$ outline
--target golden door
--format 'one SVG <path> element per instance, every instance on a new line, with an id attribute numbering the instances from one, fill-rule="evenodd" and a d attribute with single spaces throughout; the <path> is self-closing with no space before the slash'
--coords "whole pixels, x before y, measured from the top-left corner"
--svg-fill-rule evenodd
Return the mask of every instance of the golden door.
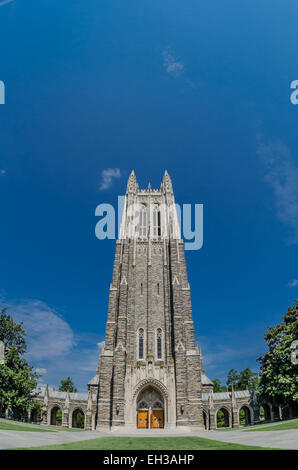
<path id="1" fill-rule="evenodd" d="M 148 411 L 138 411 L 137 416 L 137 427 L 140 428 L 148 428 Z"/>
<path id="2" fill-rule="evenodd" d="M 151 427 L 154 428 L 163 428 L 164 426 L 164 411 L 162 410 L 152 410 L 151 421 Z"/>

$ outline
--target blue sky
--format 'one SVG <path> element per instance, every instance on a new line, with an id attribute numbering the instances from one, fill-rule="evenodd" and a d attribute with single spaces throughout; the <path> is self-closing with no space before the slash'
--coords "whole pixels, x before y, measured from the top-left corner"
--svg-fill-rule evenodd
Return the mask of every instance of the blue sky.
<path id="1" fill-rule="evenodd" d="M 95 236 L 95 207 L 102 202 L 116 204 L 118 195 L 124 193 L 129 172 L 134 167 L 140 186 L 159 187 L 165 167 L 172 177 L 177 203 L 204 203 L 204 244 L 202 250 L 186 252 L 197 338 L 202 342 L 208 376 L 224 379 L 229 369 L 257 368 L 256 360 L 265 350 L 264 334 L 267 326 L 276 324 L 298 295 L 298 168 L 297 150 L 298 107 L 290 103 L 290 83 L 298 77 L 296 42 L 298 5 L 295 1 L 201 1 L 79 0 L 62 2 L 58 0 L 14 0 L 0 3 L 0 78 L 6 86 L 6 104 L 0 106 L 0 208 L 2 226 L 0 232 L 0 288 L 2 304 L 8 306 L 16 319 L 24 321 L 28 336 L 28 359 L 43 372 L 42 380 L 54 385 L 70 374 L 81 391 L 95 372 L 99 344 L 104 340 L 109 285 L 111 281 L 115 241 L 99 241 Z M 102 187 L 102 172 L 108 168 L 119 169 L 118 176 Z"/>

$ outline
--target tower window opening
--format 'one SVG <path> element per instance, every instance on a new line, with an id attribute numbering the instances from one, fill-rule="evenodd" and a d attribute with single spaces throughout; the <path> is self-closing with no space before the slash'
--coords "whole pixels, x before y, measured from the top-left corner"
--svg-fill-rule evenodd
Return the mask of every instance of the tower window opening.
<path id="1" fill-rule="evenodd" d="M 143 287 L 143 283 L 141 283 L 140 287 L 141 295 L 143 295 L 144 291 Z"/>
<path id="2" fill-rule="evenodd" d="M 154 237 L 161 236 L 161 216 L 158 205 L 155 205 L 153 209 L 153 235 Z"/>
<path id="3" fill-rule="evenodd" d="M 146 237 L 147 235 L 147 211 L 145 206 L 143 204 L 140 210 L 139 221 L 139 236 L 142 237 Z"/>
<path id="4" fill-rule="evenodd" d="M 160 295 L 160 285 L 158 282 L 157 287 L 157 295 Z"/>
<path id="5" fill-rule="evenodd" d="M 139 331 L 139 359 L 143 359 L 144 357 L 144 329 L 141 328 Z"/>
<path id="6" fill-rule="evenodd" d="M 159 210 L 157 215 L 158 223 L 158 236 L 161 236 L 161 215 Z"/>
<path id="7" fill-rule="evenodd" d="M 157 331 L 157 358 L 160 359 L 162 358 L 162 330 L 159 328 Z"/>

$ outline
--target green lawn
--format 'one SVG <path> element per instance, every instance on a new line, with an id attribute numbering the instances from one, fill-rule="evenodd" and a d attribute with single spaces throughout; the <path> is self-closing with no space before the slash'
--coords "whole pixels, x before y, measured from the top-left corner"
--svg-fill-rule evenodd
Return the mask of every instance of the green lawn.
<path id="1" fill-rule="evenodd" d="M 78 432 L 83 432 L 83 429 L 76 428 L 72 428 L 72 429 L 60 426 L 53 426 L 55 425 L 48 426 L 30 423 L 21 422 L 12 420 L 8 420 L 0 418 L 0 429 L 7 430 L 29 431 L 34 432 L 55 432 L 59 430 L 61 431 Z"/>
<path id="2" fill-rule="evenodd" d="M 25 450 L 264 450 L 265 448 L 228 443 L 197 437 L 188 436 L 190 437 L 159 437 L 155 438 L 143 437 L 138 438 L 120 437 L 105 437 L 82 441 L 58 445 L 54 445 L 41 447 L 33 447 Z"/>
<path id="3" fill-rule="evenodd" d="M 261 428 L 255 427 L 247 431 L 247 432 L 254 431 L 278 431 L 283 430 L 298 429 L 298 419 L 293 419 L 291 420 L 287 420 L 287 421 L 276 424 L 265 426 L 263 424 Z"/>
<path id="4" fill-rule="evenodd" d="M 9 422 L 5 422 L 1 421 L 0 424 L 0 430 L 18 431 L 22 431 L 41 432 L 55 432 L 54 430 L 46 429 L 41 428 L 41 427 L 26 425 L 26 423 L 22 424 L 16 424 Z"/>

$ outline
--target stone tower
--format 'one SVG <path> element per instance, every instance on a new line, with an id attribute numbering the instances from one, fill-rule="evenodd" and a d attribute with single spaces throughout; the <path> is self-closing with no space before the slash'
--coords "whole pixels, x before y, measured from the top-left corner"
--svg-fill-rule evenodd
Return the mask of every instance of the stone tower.
<path id="1" fill-rule="evenodd" d="M 106 328 L 105 346 L 100 354 L 97 374 L 98 380 L 89 386 L 94 390 L 98 386 L 97 429 L 107 429 L 122 426 L 128 429 L 145 428 L 174 428 L 183 426 L 191 429 L 203 427 L 201 367 L 201 359 L 195 341 L 190 292 L 187 276 L 183 242 L 180 233 L 171 180 L 166 170 L 160 188 L 151 190 L 150 182 L 147 190 L 140 190 L 133 170 L 128 181 L 119 239 L 116 242 L 116 248 L 112 283 L 110 287 L 108 317 Z"/>

